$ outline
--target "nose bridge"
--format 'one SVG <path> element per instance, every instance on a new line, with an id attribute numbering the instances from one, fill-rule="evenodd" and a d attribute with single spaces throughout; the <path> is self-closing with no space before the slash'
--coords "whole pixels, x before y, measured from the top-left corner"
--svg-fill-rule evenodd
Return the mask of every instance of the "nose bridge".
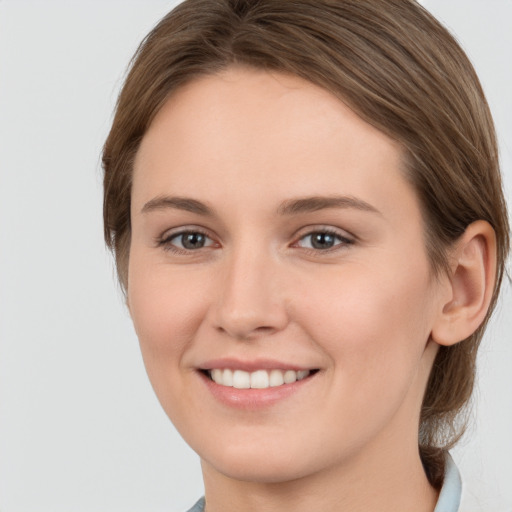
<path id="1" fill-rule="evenodd" d="M 220 330 L 238 339 L 244 339 L 264 334 L 269 334 L 281 330 L 287 324 L 287 315 L 284 298 L 284 290 L 280 285 L 278 260 L 269 249 L 259 244 L 247 243 L 240 243 L 233 247 L 225 259 L 221 286 L 217 304 L 216 327 Z"/>

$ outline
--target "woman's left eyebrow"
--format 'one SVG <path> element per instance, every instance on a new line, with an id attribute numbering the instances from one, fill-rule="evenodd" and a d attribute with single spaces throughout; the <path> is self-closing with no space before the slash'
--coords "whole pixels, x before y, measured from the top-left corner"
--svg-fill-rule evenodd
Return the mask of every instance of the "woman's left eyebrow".
<path id="1" fill-rule="evenodd" d="M 353 209 L 374 213 L 382 216 L 381 212 L 373 206 L 365 201 L 352 196 L 312 196 L 284 201 L 279 207 L 277 212 L 281 215 L 290 215 L 313 212 L 319 210 L 332 208 Z"/>

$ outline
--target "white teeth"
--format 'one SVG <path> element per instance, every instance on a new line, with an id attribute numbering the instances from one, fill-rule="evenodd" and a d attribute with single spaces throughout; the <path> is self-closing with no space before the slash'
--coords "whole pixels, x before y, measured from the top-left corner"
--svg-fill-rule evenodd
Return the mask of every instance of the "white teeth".
<path id="1" fill-rule="evenodd" d="M 228 386 L 233 386 L 233 371 L 229 369 L 224 369 L 222 375 L 222 381 L 223 385 Z"/>
<path id="2" fill-rule="evenodd" d="M 297 374 L 296 372 L 292 370 L 289 370 L 284 373 L 284 382 L 285 384 L 289 384 L 295 382 L 297 379 Z"/>
<path id="3" fill-rule="evenodd" d="M 235 370 L 233 373 L 233 387 L 239 389 L 248 389 L 251 387 L 250 384 L 250 374 L 247 372 L 239 370 Z"/>
<path id="4" fill-rule="evenodd" d="M 271 370 L 269 379 L 269 383 L 271 387 L 276 387 L 284 384 L 283 372 L 279 370 Z"/>
<path id="5" fill-rule="evenodd" d="M 211 369 L 209 374 L 213 381 L 219 385 L 241 389 L 263 389 L 280 386 L 284 384 L 289 384 L 305 378 L 309 376 L 312 371 L 306 370 L 298 370 L 300 371 L 275 369 L 268 371 L 263 369 L 252 372 L 247 372 L 242 370 L 220 369 Z"/>
<path id="6" fill-rule="evenodd" d="M 211 375 L 212 379 L 213 380 L 217 383 L 219 383 L 223 382 L 223 377 L 222 373 L 223 373 L 221 369 L 215 369 L 211 371 Z"/>
<path id="7" fill-rule="evenodd" d="M 250 374 L 250 378 L 251 388 L 258 389 L 264 389 L 269 387 L 269 377 L 268 373 L 264 370 L 258 370 Z"/>

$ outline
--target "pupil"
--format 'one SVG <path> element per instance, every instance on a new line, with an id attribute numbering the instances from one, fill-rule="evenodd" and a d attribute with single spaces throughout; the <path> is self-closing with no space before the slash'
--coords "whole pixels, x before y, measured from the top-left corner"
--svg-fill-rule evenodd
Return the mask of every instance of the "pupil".
<path id="1" fill-rule="evenodd" d="M 200 233 L 188 233 L 182 236 L 182 241 L 183 247 L 187 249 L 194 249 L 203 248 L 205 241 L 205 236 Z"/>
<path id="2" fill-rule="evenodd" d="M 317 249 L 324 249 L 333 247 L 335 241 L 335 237 L 331 234 L 325 233 L 318 233 L 312 236 L 312 246 Z"/>

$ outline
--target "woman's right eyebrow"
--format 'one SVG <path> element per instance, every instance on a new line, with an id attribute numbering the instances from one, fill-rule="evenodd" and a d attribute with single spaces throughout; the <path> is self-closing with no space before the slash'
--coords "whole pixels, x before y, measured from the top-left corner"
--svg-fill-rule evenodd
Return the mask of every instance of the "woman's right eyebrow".
<path id="1" fill-rule="evenodd" d="M 213 217 L 214 215 L 213 210 L 205 204 L 197 200 L 191 198 L 170 196 L 157 196 L 144 204 L 143 208 L 141 209 L 141 213 L 147 213 L 152 211 L 166 209 L 168 208 L 182 210 L 198 214 L 204 216 Z"/>

